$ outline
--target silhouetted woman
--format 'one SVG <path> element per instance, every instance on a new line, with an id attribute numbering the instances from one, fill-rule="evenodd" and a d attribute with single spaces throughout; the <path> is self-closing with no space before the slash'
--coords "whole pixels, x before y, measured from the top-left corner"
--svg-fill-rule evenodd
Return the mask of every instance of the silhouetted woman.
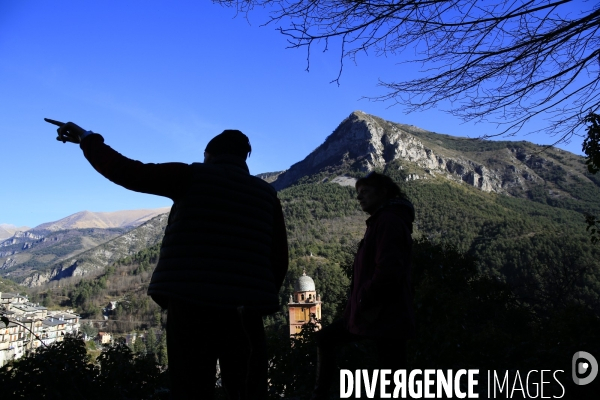
<path id="1" fill-rule="evenodd" d="M 327 399 L 331 384 L 337 380 L 335 356 L 335 348 L 342 344 L 364 339 L 374 339 L 378 352 L 378 369 L 386 369 L 397 370 L 406 368 L 406 340 L 414 334 L 414 314 L 412 308 L 411 263 L 412 241 L 411 235 L 414 218 L 414 208 L 394 181 L 387 176 L 377 173 L 371 173 L 356 182 L 357 198 L 363 211 L 369 214 L 366 231 L 355 256 L 350 294 L 343 317 L 317 333 L 318 355 L 316 384 L 312 399 Z"/>

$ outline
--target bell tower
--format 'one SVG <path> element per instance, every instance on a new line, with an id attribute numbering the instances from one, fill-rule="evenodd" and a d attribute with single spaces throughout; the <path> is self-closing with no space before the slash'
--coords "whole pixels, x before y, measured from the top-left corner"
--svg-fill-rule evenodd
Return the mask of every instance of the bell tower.
<path id="1" fill-rule="evenodd" d="M 288 304 L 289 312 L 289 321 L 290 337 L 299 333 L 303 325 L 310 321 L 315 321 L 315 319 L 321 319 L 321 296 L 316 294 L 315 284 L 312 278 L 306 275 L 305 270 L 302 276 L 299 277 L 294 286 L 294 292 L 290 296 Z M 318 325 L 317 329 L 321 328 Z"/>

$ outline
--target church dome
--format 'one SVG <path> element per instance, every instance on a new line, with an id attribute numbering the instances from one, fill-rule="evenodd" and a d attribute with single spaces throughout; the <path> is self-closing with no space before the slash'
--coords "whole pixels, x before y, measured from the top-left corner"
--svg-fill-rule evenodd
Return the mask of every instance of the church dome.
<path id="1" fill-rule="evenodd" d="M 296 292 L 315 291 L 315 284 L 312 278 L 308 276 L 303 271 L 303 275 L 299 277 L 294 286 L 294 291 Z"/>

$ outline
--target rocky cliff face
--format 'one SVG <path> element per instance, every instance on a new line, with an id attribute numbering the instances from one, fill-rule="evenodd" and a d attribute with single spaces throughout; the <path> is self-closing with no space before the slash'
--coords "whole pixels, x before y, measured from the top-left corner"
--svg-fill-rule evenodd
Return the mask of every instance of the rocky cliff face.
<path id="1" fill-rule="evenodd" d="M 566 170 L 555 160 L 551 160 L 546 156 L 562 152 L 557 149 L 546 149 L 547 154 L 538 154 L 545 149 L 527 142 L 496 142 L 454 137 L 434 133 L 409 125 L 393 123 L 356 110 L 311 154 L 278 176 L 273 185 L 279 190 L 294 184 L 302 177 L 325 171 L 332 173 L 349 170 L 366 172 L 377 169 L 382 170 L 392 161 L 397 161 L 401 168 L 406 168 L 406 179 L 429 179 L 438 176 L 475 187 L 486 192 L 513 194 L 517 191 L 526 191 L 533 184 L 545 181 L 539 171 L 559 168 Z M 583 169 L 574 164 L 572 172 L 584 178 Z"/>
<path id="2" fill-rule="evenodd" d="M 127 232 L 128 229 L 117 228 L 105 229 L 94 228 L 92 229 L 74 229 L 57 231 L 37 230 L 16 233 L 13 237 L 0 242 L 0 275 L 5 276 L 11 276 L 15 278 L 26 274 L 33 269 L 42 270 L 117 237 Z"/>
<path id="3" fill-rule="evenodd" d="M 257 174 L 256 177 L 257 177 L 269 183 L 271 183 L 275 181 L 284 171 L 277 171 L 275 172 L 270 172 Z"/>
<path id="4" fill-rule="evenodd" d="M 76 213 L 57 221 L 43 224 L 26 231 L 16 231 L 11 238 L 0 240 L 0 275 L 10 277 L 14 279 L 21 279 L 33 270 L 42 271 L 53 269 L 62 262 L 73 258 L 79 254 L 105 243 L 131 230 L 158 215 L 167 213 L 171 208 L 142 210 L 129 210 L 113 212 L 89 212 L 85 211 Z"/>
<path id="5" fill-rule="evenodd" d="M 21 227 L 17 227 L 13 225 L 9 224 L 0 224 L 0 241 L 11 237 L 15 234 L 19 232 L 23 232 L 29 230 L 30 228 L 25 226 Z"/>
<path id="6" fill-rule="evenodd" d="M 40 286 L 52 281 L 70 277 L 81 276 L 97 273 L 112 263 L 119 259 L 136 253 L 161 241 L 167 224 L 168 214 L 161 214 L 142 225 L 110 241 L 57 264 L 45 271 L 33 273 L 21 280 L 22 285 L 30 287 Z"/>

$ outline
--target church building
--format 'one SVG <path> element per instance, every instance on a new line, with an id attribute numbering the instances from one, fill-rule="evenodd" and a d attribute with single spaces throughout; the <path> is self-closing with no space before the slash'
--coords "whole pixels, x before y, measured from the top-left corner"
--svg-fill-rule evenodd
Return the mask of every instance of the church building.
<path id="1" fill-rule="evenodd" d="M 299 277 L 294 286 L 294 292 L 290 296 L 288 304 L 289 312 L 289 323 L 290 335 L 292 336 L 300 332 L 302 325 L 310 321 L 315 321 L 315 319 L 321 319 L 321 298 L 316 293 L 315 284 L 312 278 L 306 275 L 305 270 L 302 276 Z"/>

